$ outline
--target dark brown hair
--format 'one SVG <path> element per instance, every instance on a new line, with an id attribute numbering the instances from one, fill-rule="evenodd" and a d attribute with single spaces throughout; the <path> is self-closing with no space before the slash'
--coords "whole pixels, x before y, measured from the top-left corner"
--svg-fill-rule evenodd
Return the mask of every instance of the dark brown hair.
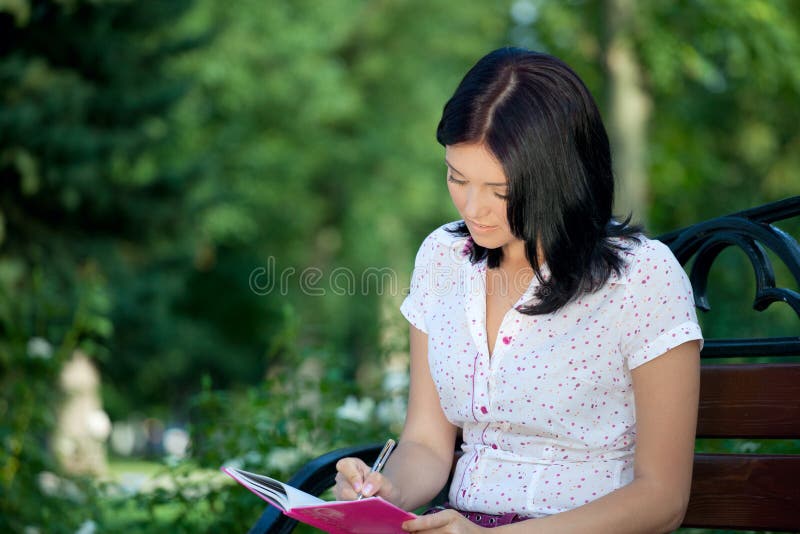
<path id="1" fill-rule="evenodd" d="M 626 247 L 626 240 L 636 240 L 641 228 L 629 224 L 630 217 L 620 223 L 612 218 L 614 183 L 608 137 L 598 109 L 589 91 L 575 72 L 561 60 L 549 55 L 518 48 L 502 48 L 488 54 L 469 70 L 444 108 L 436 138 L 443 146 L 463 143 L 483 143 L 500 162 L 509 181 L 507 215 L 512 233 L 525 241 L 527 257 L 540 283 L 535 299 L 518 310 L 527 314 L 544 314 L 558 310 L 582 292 L 597 291 L 613 273 L 621 273 L 624 263 L 619 253 Z M 470 259 L 475 262 L 487 259 L 488 268 L 497 268 L 502 257 L 502 249 L 487 249 L 474 244 Z M 452 232 L 464 236 L 470 235 L 466 225 L 462 222 Z M 550 274 L 545 278 L 538 266 L 545 260 Z M 545 257 L 538 258 L 537 241 Z"/>

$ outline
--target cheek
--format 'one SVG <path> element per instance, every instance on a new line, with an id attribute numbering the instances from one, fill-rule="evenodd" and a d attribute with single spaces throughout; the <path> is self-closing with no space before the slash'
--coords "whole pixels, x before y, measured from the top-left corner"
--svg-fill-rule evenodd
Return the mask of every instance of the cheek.
<path id="1" fill-rule="evenodd" d="M 462 210 L 464 199 L 464 192 L 459 188 L 455 186 L 448 184 L 448 189 L 453 203 L 459 212 Z"/>
<path id="2" fill-rule="evenodd" d="M 494 206 L 493 211 L 497 220 L 507 228 L 509 227 L 507 215 L 507 205 L 506 201 L 500 201 Z"/>

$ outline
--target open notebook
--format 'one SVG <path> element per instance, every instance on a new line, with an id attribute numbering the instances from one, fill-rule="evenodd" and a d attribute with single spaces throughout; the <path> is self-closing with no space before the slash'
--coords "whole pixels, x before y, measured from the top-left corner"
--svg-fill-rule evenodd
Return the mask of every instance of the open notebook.
<path id="1" fill-rule="evenodd" d="M 288 516 L 331 534 L 404 534 L 401 525 L 404 521 L 415 518 L 414 514 L 403 510 L 379 497 L 371 497 L 353 501 L 325 501 L 269 477 L 226 466 L 223 471 L 260 498 L 275 506 Z"/>

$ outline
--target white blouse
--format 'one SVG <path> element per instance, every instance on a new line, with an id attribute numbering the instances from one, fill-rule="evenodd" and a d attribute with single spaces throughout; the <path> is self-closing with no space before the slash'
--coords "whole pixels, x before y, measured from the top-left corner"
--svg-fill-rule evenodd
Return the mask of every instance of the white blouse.
<path id="1" fill-rule="evenodd" d="M 521 299 L 504 315 L 490 359 L 486 340 L 485 303 L 486 260 L 471 265 L 468 256 L 469 239 L 445 232 L 448 223 L 429 234 L 417 253 L 410 291 L 400 309 L 409 322 L 428 335 L 428 360 L 446 418 L 463 429 L 464 453 L 457 464 L 449 494 L 450 505 L 460 509 L 495 514 L 512 512 L 534 518 L 573 509 L 632 482 L 636 426 L 631 370 L 689 340 L 702 340 L 688 277 L 666 245 L 643 237 L 641 246 L 633 242 L 624 256 L 628 267 L 622 276 L 613 275 L 599 291 L 581 296 L 553 314 L 533 316 L 521 314 L 515 309 L 533 297 L 538 282 L 535 277 Z"/>

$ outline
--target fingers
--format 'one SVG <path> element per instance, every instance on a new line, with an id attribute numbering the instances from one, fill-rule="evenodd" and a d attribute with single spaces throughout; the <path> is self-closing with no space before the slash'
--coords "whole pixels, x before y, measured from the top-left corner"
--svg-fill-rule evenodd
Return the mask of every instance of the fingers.
<path id="1" fill-rule="evenodd" d="M 459 513 L 453 510 L 446 510 L 436 513 L 420 516 L 415 519 L 404 522 L 402 525 L 403 530 L 410 532 L 442 533 L 467 533 L 480 532 L 481 528 L 467 520 Z"/>
<path id="2" fill-rule="evenodd" d="M 336 465 L 337 473 L 335 478 L 336 484 L 334 488 L 334 494 L 338 500 L 353 500 L 357 498 L 358 494 L 363 488 L 366 476 L 369 473 L 370 469 L 363 461 L 357 458 L 345 458 L 338 461 Z"/>
<path id="3" fill-rule="evenodd" d="M 364 497 L 367 497 L 379 494 L 386 485 L 386 479 L 382 474 L 375 472 L 370 472 L 366 477 L 361 492 Z"/>

